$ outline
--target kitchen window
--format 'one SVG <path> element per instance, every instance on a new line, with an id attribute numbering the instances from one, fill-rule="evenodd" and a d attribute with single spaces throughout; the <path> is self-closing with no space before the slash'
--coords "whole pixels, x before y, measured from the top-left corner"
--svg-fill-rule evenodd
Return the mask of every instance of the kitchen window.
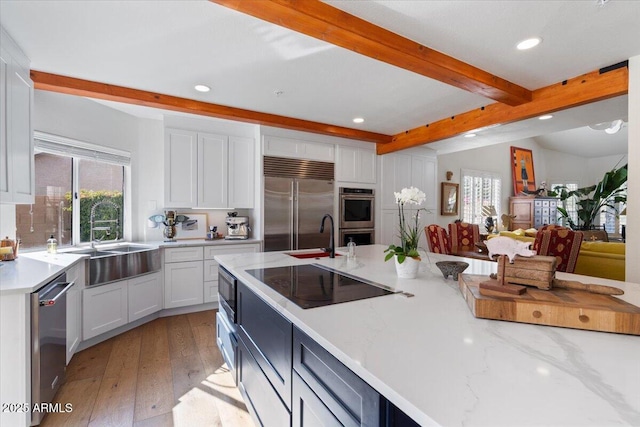
<path id="1" fill-rule="evenodd" d="M 127 184 L 126 177 L 128 173 L 130 161 L 129 153 L 123 152 L 68 139 L 36 132 L 35 145 L 35 204 L 16 205 L 16 221 L 17 235 L 24 249 L 44 249 L 48 238 L 52 235 L 58 240 L 59 246 L 70 246 L 94 241 L 101 242 L 122 240 L 125 230 L 125 219 L 129 217 L 126 204 Z"/>
<path id="2" fill-rule="evenodd" d="M 501 215 L 501 175 L 491 172 L 472 170 L 463 170 L 461 174 L 462 176 L 461 192 L 462 200 L 462 213 L 461 218 L 463 222 L 478 224 L 483 224 L 485 219 L 482 213 L 483 206 L 494 206 L 496 210 L 498 219 Z"/>

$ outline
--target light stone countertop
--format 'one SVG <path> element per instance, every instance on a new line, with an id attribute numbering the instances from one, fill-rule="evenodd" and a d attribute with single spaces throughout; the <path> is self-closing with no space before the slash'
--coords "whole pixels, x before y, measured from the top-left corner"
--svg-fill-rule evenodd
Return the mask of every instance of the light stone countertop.
<path id="1" fill-rule="evenodd" d="M 68 251 L 84 249 L 80 247 L 66 247 L 59 249 L 56 254 L 50 254 L 45 251 L 27 252 L 21 252 L 15 261 L 0 261 L 0 295 L 16 293 L 29 293 L 34 292 L 54 278 L 59 274 L 81 260 L 85 259 L 89 255 L 73 254 Z M 120 242 L 111 244 L 97 245 L 97 249 L 129 244 L 161 248 L 224 245 L 260 243 L 259 239 L 233 240 L 220 239 L 216 240 L 194 239 L 192 240 L 179 240 L 175 242 L 152 241 L 148 242 Z"/>
<path id="2" fill-rule="evenodd" d="M 444 279 L 434 263 L 439 260 L 460 258 L 429 253 L 423 260 L 417 279 L 397 279 L 393 262 L 384 262 L 384 245 L 357 246 L 357 261 L 348 261 L 346 257 L 299 260 L 279 252 L 215 256 L 216 260 L 250 287 L 261 297 L 422 426 L 583 426 L 640 425 L 640 337 L 599 332 L 480 319 L 472 315 L 454 280 Z M 245 272 L 249 269 L 313 263 L 314 262 L 416 295 L 411 298 L 398 294 L 304 310 Z M 557 277 L 616 286 L 625 289 L 624 299 L 640 307 L 640 285 L 558 272 Z M 465 259 L 470 265 L 465 274 L 488 274 L 495 271 L 497 263 L 479 260 Z"/>
<path id="3" fill-rule="evenodd" d="M 20 293 L 29 293 L 34 292 L 54 278 L 62 272 L 75 264 L 85 258 L 85 256 L 60 252 L 56 254 L 49 254 L 45 252 L 36 252 L 32 253 L 20 253 L 17 259 L 13 261 L 5 261 L 1 262 L 0 273 L 0 295 Z"/>

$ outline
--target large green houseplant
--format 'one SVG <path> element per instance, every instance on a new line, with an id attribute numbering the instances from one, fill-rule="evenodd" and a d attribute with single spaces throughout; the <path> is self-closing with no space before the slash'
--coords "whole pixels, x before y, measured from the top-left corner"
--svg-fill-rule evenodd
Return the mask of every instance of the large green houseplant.
<path id="1" fill-rule="evenodd" d="M 626 198 L 627 167 L 626 163 L 623 167 L 606 172 L 602 180 L 595 185 L 570 191 L 565 186 L 558 186 L 549 192 L 549 196 L 558 197 L 562 201 L 572 198 L 576 198 L 576 205 L 578 220 L 577 225 L 573 220 L 567 211 L 564 207 L 558 207 L 561 217 L 565 218 L 569 226 L 573 229 L 590 229 L 603 210 L 607 208 L 617 211 L 616 203 L 626 203 Z"/>

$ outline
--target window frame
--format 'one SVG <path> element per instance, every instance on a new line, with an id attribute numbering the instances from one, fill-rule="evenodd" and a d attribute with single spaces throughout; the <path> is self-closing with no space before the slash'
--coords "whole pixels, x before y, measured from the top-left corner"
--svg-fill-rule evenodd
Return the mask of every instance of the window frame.
<path id="1" fill-rule="evenodd" d="M 123 167 L 123 189 L 122 236 L 116 240 L 112 240 L 108 242 L 118 242 L 130 240 L 132 235 L 131 222 L 132 217 L 131 190 L 131 156 L 129 152 L 102 146 L 46 133 L 34 131 L 35 151 L 66 157 L 70 157 L 72 161 L 71 191 L 72 195 L 72 246 L 89 246 L 92 242 L 81 242 L 80 217 L 79 178 L 80 160 L 82 159 L 114 164 Z"/>
<path id="2" fill-rule="evenodd" d="M 472 179 L 480 178 L 481 179 L 490 179 L 499 182 L 499 189 L 497 189 L 497 194 L 491 194 L 489 205 L 493 204 L 497 213 L 497 222 L 498 224 L 502 213 L 502 201 L 503 183 L 504 181 L 501 174 L 497 172 L 468 169 L 461 169 L 461 181 L 460 185 L 461 199 L 460 208 L 461 212 L 460 217 L 463 221 L 476 224 L 483 226 L 486 217 L 482 216 L 482 207 L 487 205 L 483 199 L 479 207 L 476 207 L 474 201 L 472 201 L 472 215 L 473 217 L 470 222 L 465 216 L 467 211 L 467 204 L 465 186 L 465 180 L 468 176 Z M 492 193 L 496 190 L 493 187 Z M 474 189 L 472 189 L 472 193 L 475 193 Z"/>

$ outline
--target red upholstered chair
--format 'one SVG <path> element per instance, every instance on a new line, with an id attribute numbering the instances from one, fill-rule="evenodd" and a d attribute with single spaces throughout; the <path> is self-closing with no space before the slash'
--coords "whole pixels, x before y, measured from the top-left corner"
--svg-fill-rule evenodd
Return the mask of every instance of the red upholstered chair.
<path id="1" fill-rule="evenodd" d="M 565 227 L 553 225 L 548 225 L 539 229 L 535 238 L 533 249 L 538 255 L 555 256 L 557 260 L 557 271 L 573 273 L 576 265 L 583 237 L 583 233 L 579 231 L 574 231 Z"/>
<path id="2" fill-rule="evenodd" d="M 450 254 L 450 245 L 449 238 L 445 229 L 442 227 L 435 224 L 430 225 L 425 227 L 425 231 L 428 243 L 429 250 L 434 253 Z"/>
<path id="3" fill-rule="evenodd" d="M 480 242 L 480 233 L 478 224 L 473 224 L 462 222 L 448 224 L 449 233 L 451 244 L 451 246 L 461 247 L 463 246 L 467 247 L 474 246 L 476 242 Z"/>

